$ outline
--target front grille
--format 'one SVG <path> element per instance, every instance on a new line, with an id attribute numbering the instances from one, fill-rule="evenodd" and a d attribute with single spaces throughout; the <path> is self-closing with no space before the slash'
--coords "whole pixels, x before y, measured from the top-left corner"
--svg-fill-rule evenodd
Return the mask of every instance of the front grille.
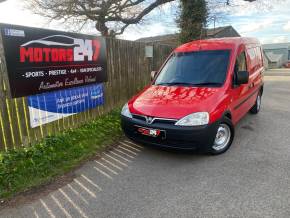
<path id="1" fill-rule="evenodd" d="M 127 136 L 133 140 L 135 140 L 141 143 L 150 144 L 154 143 L 153 144 L 165 147 L 177 148 L 182 149 L 193 149 L 198 147 L 199 146 L 198 142 L 193 141 L 189 141 L 182 139 L 175 139 L 171 137 L 170 139 L 167 138 L 163 140 L 164 139 L 159 138 L 155 138 L 142 135 L 135 132 L 127 132 Z"/>
<path id="2" fill-rule="evenodd" d="M 133 116 L 132 114 L 133 118 L 147 122 L 146 121 L 146 120 L 145 116 L 133 114 Z"/>
<path id="3" fill-rule="evenodd" d="M 152 123 L 156 124 L 160 123 L 161 124 L 171 124 L 173 125 L 178 121 L 174 119 L 159 118 L 157 117 L 152 117 L 153 121 L 151 124 L 154 124 Z M 142 120 L 142 121 L 146 122 L 146 116 L 134 114 L 132 114 L 133 118 L 138 120 Z"/>
<path id="4" fill-rule="evenodd" d="M 173 124 L 173 125 L 178 121 L 176 120 L 169 120 L 159 119 L 155 119 L 154 122 L 155 123 L 169 124 Z"/>

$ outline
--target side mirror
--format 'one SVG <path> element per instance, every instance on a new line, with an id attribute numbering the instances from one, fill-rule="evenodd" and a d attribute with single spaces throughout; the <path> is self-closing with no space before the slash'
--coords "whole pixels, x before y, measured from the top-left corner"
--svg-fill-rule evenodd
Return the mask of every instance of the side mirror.
<path id="1" fill-rule="evenodd" d="M 151 81 L 153 81 L 156 76 L 157 72 L 158 71 L 152 71 L 151 74 Z"/>
<path id="2" fill-rule="evenodd" d="M 249 80 L 249 72 L 247 71 L 238 71 L 236 77 L 236 85 L 247 84 Z"/>

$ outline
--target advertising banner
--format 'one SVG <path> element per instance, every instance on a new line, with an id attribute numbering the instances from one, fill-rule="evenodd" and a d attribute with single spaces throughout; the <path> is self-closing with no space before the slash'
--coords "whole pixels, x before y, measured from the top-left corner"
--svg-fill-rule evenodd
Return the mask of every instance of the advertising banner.
<path id="1" fill-rule="evenodd" d="M 67 117 L 77 113 L 82 112 L 87 110 L 104 104 L 104 99 L 103 84 L 96 84 L 80 87 L 40 94 L 28 97 L 28 102 L 30 117 L 30 123 L 32 128 L 55 121 L 64 117 Z"/>
<path id="2" fill-rule="evenodd" d="M 7 68 L 11 94 L 12 97 L 20 97 L 69 88 L 107 81 L 106 64 L 106 45 L 105 38 L 87 35 L 49 30 L 4 24 L 0 24 L 1 34 Z"/>

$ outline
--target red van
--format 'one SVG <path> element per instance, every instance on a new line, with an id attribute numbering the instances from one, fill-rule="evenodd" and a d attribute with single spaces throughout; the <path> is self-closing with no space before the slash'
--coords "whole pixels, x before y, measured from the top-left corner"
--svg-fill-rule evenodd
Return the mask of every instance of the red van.
<path id="1" fill-rule="evenodd" d="M 201 149 L 206 152 L 217 155 L 225 152 L 231 146 L 235 132 L 234 128 L 238 121 L 249 112 L 256 115 L 260 110 L 263 91 L 263 76 L 264 70 L 262 49 L 258 40 L 251 38 L 238 37 L 236 38 L 224 38 L 194 41 L 183 45 L 175 49 L 158 72 L 151 72 L 152 83 L 141 92 L 132 98 L 123 108 L 121 114 L 122 129 L 128 137 L 137 142 L 163 147 L 182 149 Z"/>

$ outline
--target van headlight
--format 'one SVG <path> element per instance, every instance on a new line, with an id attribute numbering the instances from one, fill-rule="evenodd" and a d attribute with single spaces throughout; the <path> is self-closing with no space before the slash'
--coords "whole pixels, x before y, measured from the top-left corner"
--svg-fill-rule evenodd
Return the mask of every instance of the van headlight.
<path id="1" fill-rule="evenodd" d="M 205 112 L 195 112 L 197 113 L 193 113 L 182 118 L 178 121 L 175 124 L 175 125 L 180 126 L 196 126 L 205 125 L 209 123 L 209 113 Z"/>
<path id="2" fill-rule="evenodd" d="M 126 116 L 124 117 L 132 118 L 132 115 L 129 110 L 128 103 L 126 103 L 123 107 L 121 111 L 121 115 Z"/>

